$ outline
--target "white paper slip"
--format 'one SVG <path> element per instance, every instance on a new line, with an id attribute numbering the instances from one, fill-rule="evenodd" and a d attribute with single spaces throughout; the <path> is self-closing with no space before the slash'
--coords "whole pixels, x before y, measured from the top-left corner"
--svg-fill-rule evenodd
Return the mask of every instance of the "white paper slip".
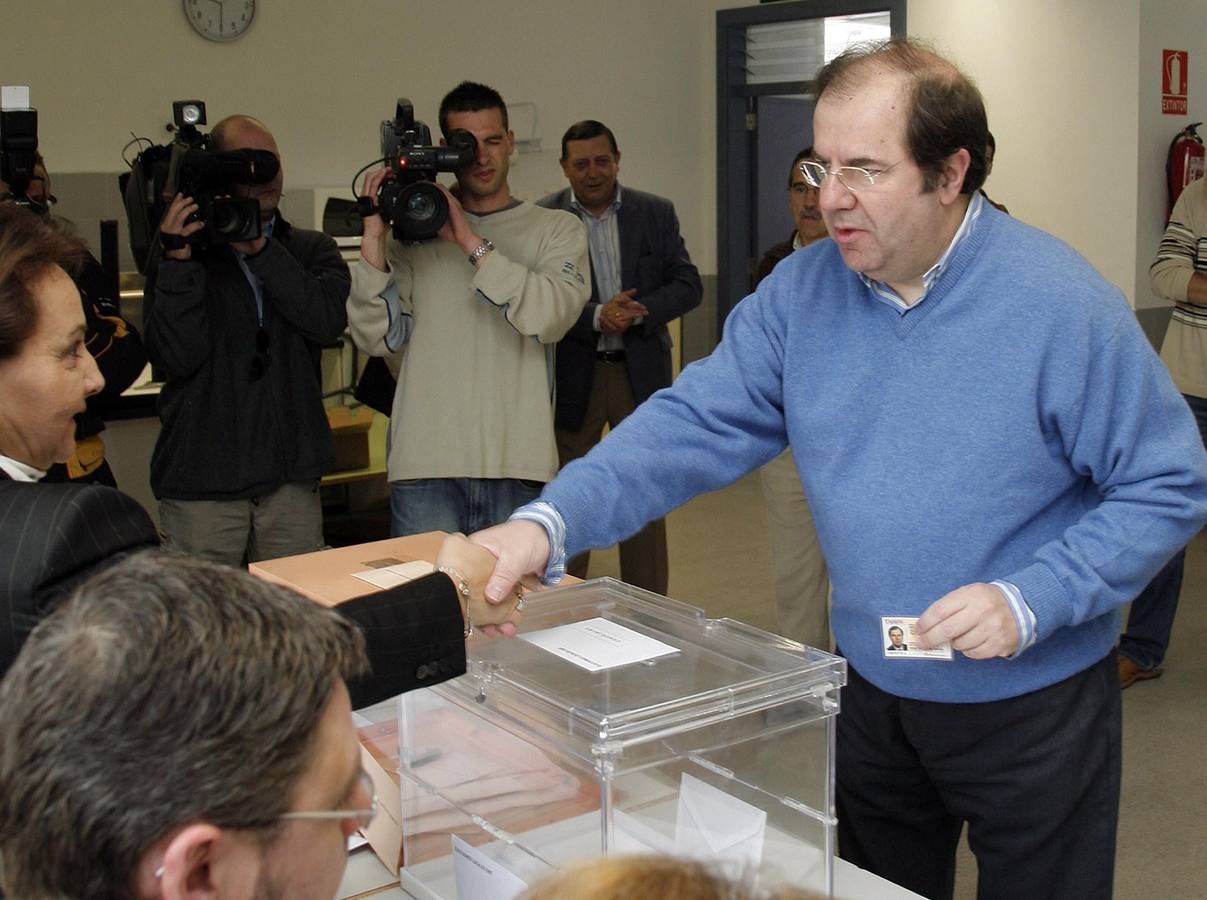
<path id="1" fill-rule="evenodd" d="M 457 836 L 451 836 L 457 894 L 458 898 L 472 898 L 476 900 L 511 900 L 527 889 L 527 884 L 506 868 Z"/>
<path id="2" fill-rule="evenodd" d="M 619 624 L 600 617 L 521 635 L 520 638 L 589 671 L 599 671 L 678 653 L 678 649 Z"/>
<path id="3" fill-rule="evenodd" d="M 397 586 L 431 573 L 435 570 L 433 565 L 426 561 L 419 560 L 358 572 L 350 573 L 356 578 L 383 589 Z"/>
<path id="4" fill-rule="evenodd" d="M 681 779 L 675 834 L 676 853 L 709 861 L 720 861 L 723 869 L 735 877 L 746 871 L 758 871 L 761 865 L 766 828 L 766 812 L 684 772 Z"/>

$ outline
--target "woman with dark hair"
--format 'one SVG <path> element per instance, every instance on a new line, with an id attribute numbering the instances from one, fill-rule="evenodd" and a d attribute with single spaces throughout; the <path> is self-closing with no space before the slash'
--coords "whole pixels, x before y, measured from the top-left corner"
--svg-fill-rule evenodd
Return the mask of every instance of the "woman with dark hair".
<path id="1" fill-rule="evenodd" d="M 87 398 L 103 389 L 104 380 L 85 344 L 86 325 L 80 297 L 70 274 L 85 258 L 84 246 L 27 210 L 12 204 L 0 206 L 0 473 L 19 481 L 38 481 L 54 463 L 65 463 L 75 449 L 75 415 L 84 411 Z"/>

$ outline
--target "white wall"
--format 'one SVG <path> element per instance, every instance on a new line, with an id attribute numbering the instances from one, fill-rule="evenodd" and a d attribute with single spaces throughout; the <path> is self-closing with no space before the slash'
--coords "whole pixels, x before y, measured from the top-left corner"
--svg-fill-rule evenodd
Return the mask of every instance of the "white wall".
<path id="1" fill-rule="evenodd" d="M 1174 136 L 1188 124 L 1207 120 L 1207 30 L 1203 29 L 1204 9 L 1201 0 L 1145 0 L 1141 7 L 1138 130 L 1138 156 L 1136 246 L 1136 308 L 1169 305 L 1167 301 L 1153 294 L 1149 282 L 1148 271 L 1164 228 L 1167 198 L 1165 163 L 1168 147 Z M 1189 50 L 1189 115 L 1183 116 L 1162 114 L 1160 109 L 1161 91 L 1161 53 L 1163 49 Z M 1207 139 L 1207 128 L 1199 128 L 1200 133 Z"/>
<path id="2" fill-rule="evenodd" d="M 119 152 L 132 131 L 162 141 L 172 98 L 205 98 L 213 119 L 237 110 L 258 115 L 275 131 L 285 159 L 287 187 L 342 184 L 377 151 L 377 123 L 392 114 L 395 96 L 411 96 L 419 116 L 433 124 L 441 95 L 463 77 L 497 86 L 510 103 L 536 102 L 544 152 L 517 156 L 513 163 L 513 188 L 528 198 L 563 184 L 556 162 L 560 135 L 569 122 L 586 117 L 602 119 L 616 130 L 623 154 L 622 181 L 659 191 L 676 201 L 689 248 L 704 272 L 715 272 L 715 10 L 745 4 L 720 0 L 616 0 L 598 9 L 537 0 L 494 6 L 468 0 L 362 0 L 350 5 L 314 0 L 262 3 L 250 33 L 231 45 L 215 45 L 192 34 L 176 0 L 127 0 L 120 4 L 81 3 L 76 0 L 8 0 L 4 19 L 20 18 L 29 41 L 5 41 L 0 83 L 29 83 L 40 114 L 41 143 L 55 171 L 112 172 L 121 169 Z M 1150 225 L 1159 169 L 1174 119 L 1154 113 L 1155 56 L 1162 45 L 1191 49 L 1192 112 L 1207 72 L 1204 31 L 1185 26 L 1201 19 L 1200 0 L 1012 0 L 910 0 L 907 14 L 911 33 L 934 41 L 974 76 L 985 95 L 999 149 L 990 191 L 1018 216 L 1066 239 L 1141 306 L 1152 301 L 1138 287 L 1161 224 Z M 1140 188 L 1131 190 L 1140 159 L 1143 163 Z"/>

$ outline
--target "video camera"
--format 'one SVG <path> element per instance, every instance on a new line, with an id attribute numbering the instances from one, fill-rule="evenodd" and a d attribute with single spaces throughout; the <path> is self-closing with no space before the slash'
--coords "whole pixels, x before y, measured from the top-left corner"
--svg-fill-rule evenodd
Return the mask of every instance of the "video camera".
<path id="1" fill-rule="evenodd" d="M 398 98 L 395 119 L 381 122 L 381 140 L 382 154 L 393 177 L 382 184 L 377 197 L 379 215 L 392 226 L 394 237 L 400 241 L 418 242 L 432 239 L 447 221 L 449 210 L 446 198 L 434 182 L 437 172 L 454 172 L 471 164 L 477 156 L 477 141 L 470 132 L 459 129 L 449 134 L 446 147 L 432 146 L 430 129 L 423 122 L 414 120 L 413 107 L 409 99 Z M 373 214 L 370 198 L 361 198 L 359 202 L 362 215 Z"/>
<path id="2" fill-rule="evenodd" d="M 33 176 L 38 142 L 37 133 L 37 111 L 29 106 L 29 88 L 25 86 L 5 86 L 0 89 L 0 180 L 7 184 L 11 200 L 19 205 L 31 206 L 40 212 L 46 212 L 42 206 L 29 200 L 28 189 Z"/>
<path id="3" fill-rule="evenodd" d="M 210 136 L 201 132 L 197 126 L 206 124 L 205 103 L 193 100 L 172 102 L 176 138 L 171 145 L 153 145 L 141 151 L 131 165 L 131 172 L 120 176 L 121 188 L 129 222 L 131 246 L 140 271 L 145 273 L 148 260 L 157 240 L 159 224 L 167 207 L 178 192 L 192 198 L 199 206 L 189 221 L 203 221 L 206 227 L 187 239 L 195 247 L 253 240 L 261 236 L 260 209 L 257 199 L 226 196 L 234 185 L 252 185 L 270 183 L 279 171 L 279 161 L 273 153 L 263 150 L 246 149 L 223 151 L 213 149 Z"/>

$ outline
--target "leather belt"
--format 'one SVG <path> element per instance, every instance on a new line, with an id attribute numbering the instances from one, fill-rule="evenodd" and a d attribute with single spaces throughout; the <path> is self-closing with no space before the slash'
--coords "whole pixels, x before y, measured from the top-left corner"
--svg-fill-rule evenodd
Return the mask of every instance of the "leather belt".
<path id="1" fill-rule="evenodd" d="M 605 350 L 603 351 L 597 351 L 596 356 L 597 360 L 609 363 L 623 362 L 625 359 L 626 354 L 624 350 Z"/>

